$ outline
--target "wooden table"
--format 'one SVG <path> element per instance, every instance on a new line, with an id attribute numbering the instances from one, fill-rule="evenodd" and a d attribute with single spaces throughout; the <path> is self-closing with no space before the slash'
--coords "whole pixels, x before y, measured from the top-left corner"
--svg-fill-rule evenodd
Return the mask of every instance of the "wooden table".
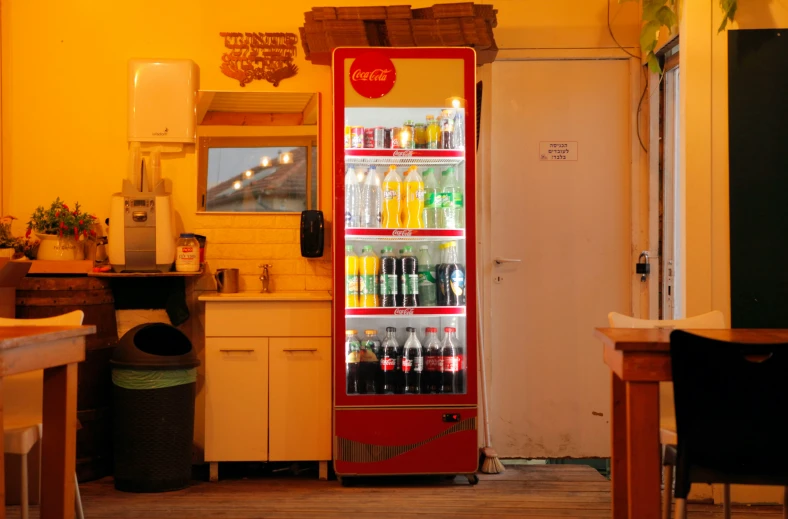
<path id="1" fill-rule="evenodd" d="M 0 421 L 2 421 L 2 377 L 44 368 L 42 457 L 41 462 L 41 519 L 70 519 L 74 518 L 76 438 L 77 366 L 85 357 L 85 336 L 96 332 L 96 326 L 62 326 L 40 327 L 19 326 L 15 327 L 0 327 Z M 0 519 L 5 519 L 5 481 L 3 460 L 0 456 Z M 3 447 L 4 437 L 0 434 L 0 447 Z"/>
<path id="2" fill-rule="evenodd" d="M 670 338 L 671 329 L 597 328 L 594 335 L 604 343 L 604 360 L 612 372 L 611 408 L 612 412 L 611 431 L 612 504 L 614 519 L 647 519 L 660 517 L 661 458 L 659 446 L 659 381 L 671 381 Z M 723 329 L 719 330 L 685 330 L 706 337 L 731 342 L 754 343 L 788 343 L 788 330 Z"/>

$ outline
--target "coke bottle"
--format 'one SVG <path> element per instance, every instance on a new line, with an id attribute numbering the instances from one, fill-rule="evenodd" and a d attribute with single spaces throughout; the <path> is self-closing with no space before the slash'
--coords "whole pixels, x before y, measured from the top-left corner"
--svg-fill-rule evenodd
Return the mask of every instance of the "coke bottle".
<path id="1" fill-rule="evenodd" d="M 442 264 L 438 268 L 439 283 L 438 284 L 438 304 L 441 306 L 464 306 L 466 302 L 465 291 L 465 269 L 459 262 L 456 242 L 448 242 L 441 245 L 443 252 Z"/>
<path id="2" fill-rule="evenodd" d="M 442 393 L 460 394 L 464 393 L 464 380 L 465 370 L 463 350 L 456 336 L 456 329 L 452 327 L 446 327 L 444 330 L 445 333 L 442 345 L 442 360 L 443 374 L 442 379 L 443 383 L 442 388 Z"/>
<path id="3" fill-rule="evenodd" d="M 416 329 L 412 327 L 407 327 L 406 331 L 410 334 L 403 348 L 402 369 L 404 381 L 404 393 L 411 394 L 419 394 L 421 391 L 421 382 L 424 362 L 421 343 L 416 335 Z"/>
<path id="4" fill-rule="evenodd" d="M 346 357 L 346 391 L 348 395 L 358 393 L 359 379 L 360 343 L 357 334 L 357 330 L 346 330 L 346 339 L 345 343 Z"/>
<path id="5" fill-rule="evenodd" d="M 380 351 L 381 343 L 377 336 L 377 330 L 369 329 L 364 332 L 365 336 L 360 345 L 360 355 L 358 383 L 358 392 L 361 394 L 371 394 L 376 392 L 376 387 L 380 366 L 378 356 Z"/>
<path id="6" fill-rule="evenodd" d="M 403 297 L 402 306 L 407 307 L 414 307 L 419 306 L 419 298 L 418 294 L 419 288 L 418 261 L 413 252 L 413 247 L 407 246 L 403 248 L 401 260 L 401 290 Z"/>
<path id="7" fill-rule="evenodd" d="M 397 260 L 393 254 L 393 247 L 385 247 L 381 252 L 380 265 L 380 288 L 379 292 L 380 300 L 380 306 L 385 307 L 393 307 L 397 306 L 398 285 Z"/>
<path id="8" fill-rule="evenodd" d="M 437 328 L 433 327 L 427 327 L 426 331 L 424 351 L 425 363 L 425 370 L 422 377 L 423 381 L 422 387 L 425 394 L 432 393 L 437 394 L 441 393 L 443 383 L 442 360 L 442 347 L 437 335 Z"/>
<path id="9" fill-rule="evenodd" d="M 392 327 L 386 327 L 387 334 L 382 345 L 382 352 L 380 358 L 380 368 L 382 376 L 382 393 L 387 394 L 392 394 L 397 392 L 398 380 L 397 365 L 399 345 L 396 339 L 396 328 Z"/>

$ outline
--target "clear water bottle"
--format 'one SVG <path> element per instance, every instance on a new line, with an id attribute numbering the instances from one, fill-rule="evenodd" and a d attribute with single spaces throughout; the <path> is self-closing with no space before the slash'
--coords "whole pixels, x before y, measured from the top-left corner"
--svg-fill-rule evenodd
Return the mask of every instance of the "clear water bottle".
<path id="1" fill-rule="evenodd" d="M 371 166 L 367 174 L 365 182 L 361 187 L 361 201 L 360 206 L 361 220 L 360 227 L 373 228 L 380 228 L 382 220 L 382 201 L 383 197 L 382 188 L 382 183 L 379 175 L 377 174 L 375 166 Z"/>
<path id="2" fill-rule="evenodd" d="M 419 301 L 420 306 L 437 306 L 437 290 L 435 265 L 434 265 L 429 252 L 429 248 L 426 244 L 419 247 L 418 261 Z"/>
<path id="3" fill-rule="evenodd" d="M 424 213 L 423 217 L 424 227 L 430 229 L 438 228 L 440 201 L 439 185 L 437 177 L 432 168 L 428 168 L 423 172 L 424 192 Z"/>
<path id="4" fill-rule="evenodd" d="M 450 167 L 442 173 L 441 191 L 440 195 L 441 206 L 439 214 L 440 223 L 439 221 L 440 228 L 449 229 L 462 229 L 463 209 L 464 202 L 462 188 L 457 178 L 454 168 Z"/>
<path id="5" fill-rule="evenodd" d="M 351 165 L 348 169 L 345 179 L 345 228 L 360 227 L 360 188 L 358 178 L 355 170 Z"/>

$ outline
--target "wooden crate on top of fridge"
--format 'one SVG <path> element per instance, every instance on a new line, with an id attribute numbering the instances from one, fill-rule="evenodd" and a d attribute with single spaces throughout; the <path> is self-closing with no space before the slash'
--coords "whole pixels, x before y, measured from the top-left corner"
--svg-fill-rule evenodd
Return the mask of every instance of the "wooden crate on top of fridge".
<path id="1" fill-rule="evenodd" d="M 494 61 L 498 50 L 494 40 L 493 29 L 497 24 L 497 11 L 490 5 L 476 5 L 472 1 L 447 4 L 436 4 L 431 7 L 412 9 L 409 5 L 348 7 L 315 7 L 304 15 L 305 23 L 299 30 L 306 59 L 315 64 L 330 64 L 332 49 L 343 46 L 398 47 L 446 47 L 469 46 L 477 50 L 477 61 L 479 65 Z"/>

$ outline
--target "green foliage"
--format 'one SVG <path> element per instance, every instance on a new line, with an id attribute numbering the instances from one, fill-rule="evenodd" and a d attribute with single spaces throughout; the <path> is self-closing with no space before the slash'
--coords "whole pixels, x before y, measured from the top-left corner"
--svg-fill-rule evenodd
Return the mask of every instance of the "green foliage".
<path id="1" fill-rule="evenodd" d="M 31 216 L 28 226 L 27 237 L 32 231 L 42 234 L 65 236 L 73 236 L 76 240 L 83 236 L 87 238 L 95 236 L 92 227 L 96 221 L 96 217 L 81 211 L 80 204 L 76 203 L 73 211 L 63 202 L 58 197 L 51 205 L 49 209 L 39 206 Z"/>
<path id="2" fill-rule="evenodd" d="M 670 34 L 678 22 L 678 13 L 680 9 L 679 0 L 642 0 L 642 25 L 640 37 L 641 50 L 646 59 L 649 68 L 653 73 L 662 73 L 658 58 L 654 53 L 661 29 L 666 26 Z M 729 21 L 733 22 L 738 5 L 738 0 L 718 0 L 724 15 L 723 21 L 717 32 L 721 32 L 726 28 Z M 629 2 L 638 0 L 617 0 L 621 3 Z"/>

